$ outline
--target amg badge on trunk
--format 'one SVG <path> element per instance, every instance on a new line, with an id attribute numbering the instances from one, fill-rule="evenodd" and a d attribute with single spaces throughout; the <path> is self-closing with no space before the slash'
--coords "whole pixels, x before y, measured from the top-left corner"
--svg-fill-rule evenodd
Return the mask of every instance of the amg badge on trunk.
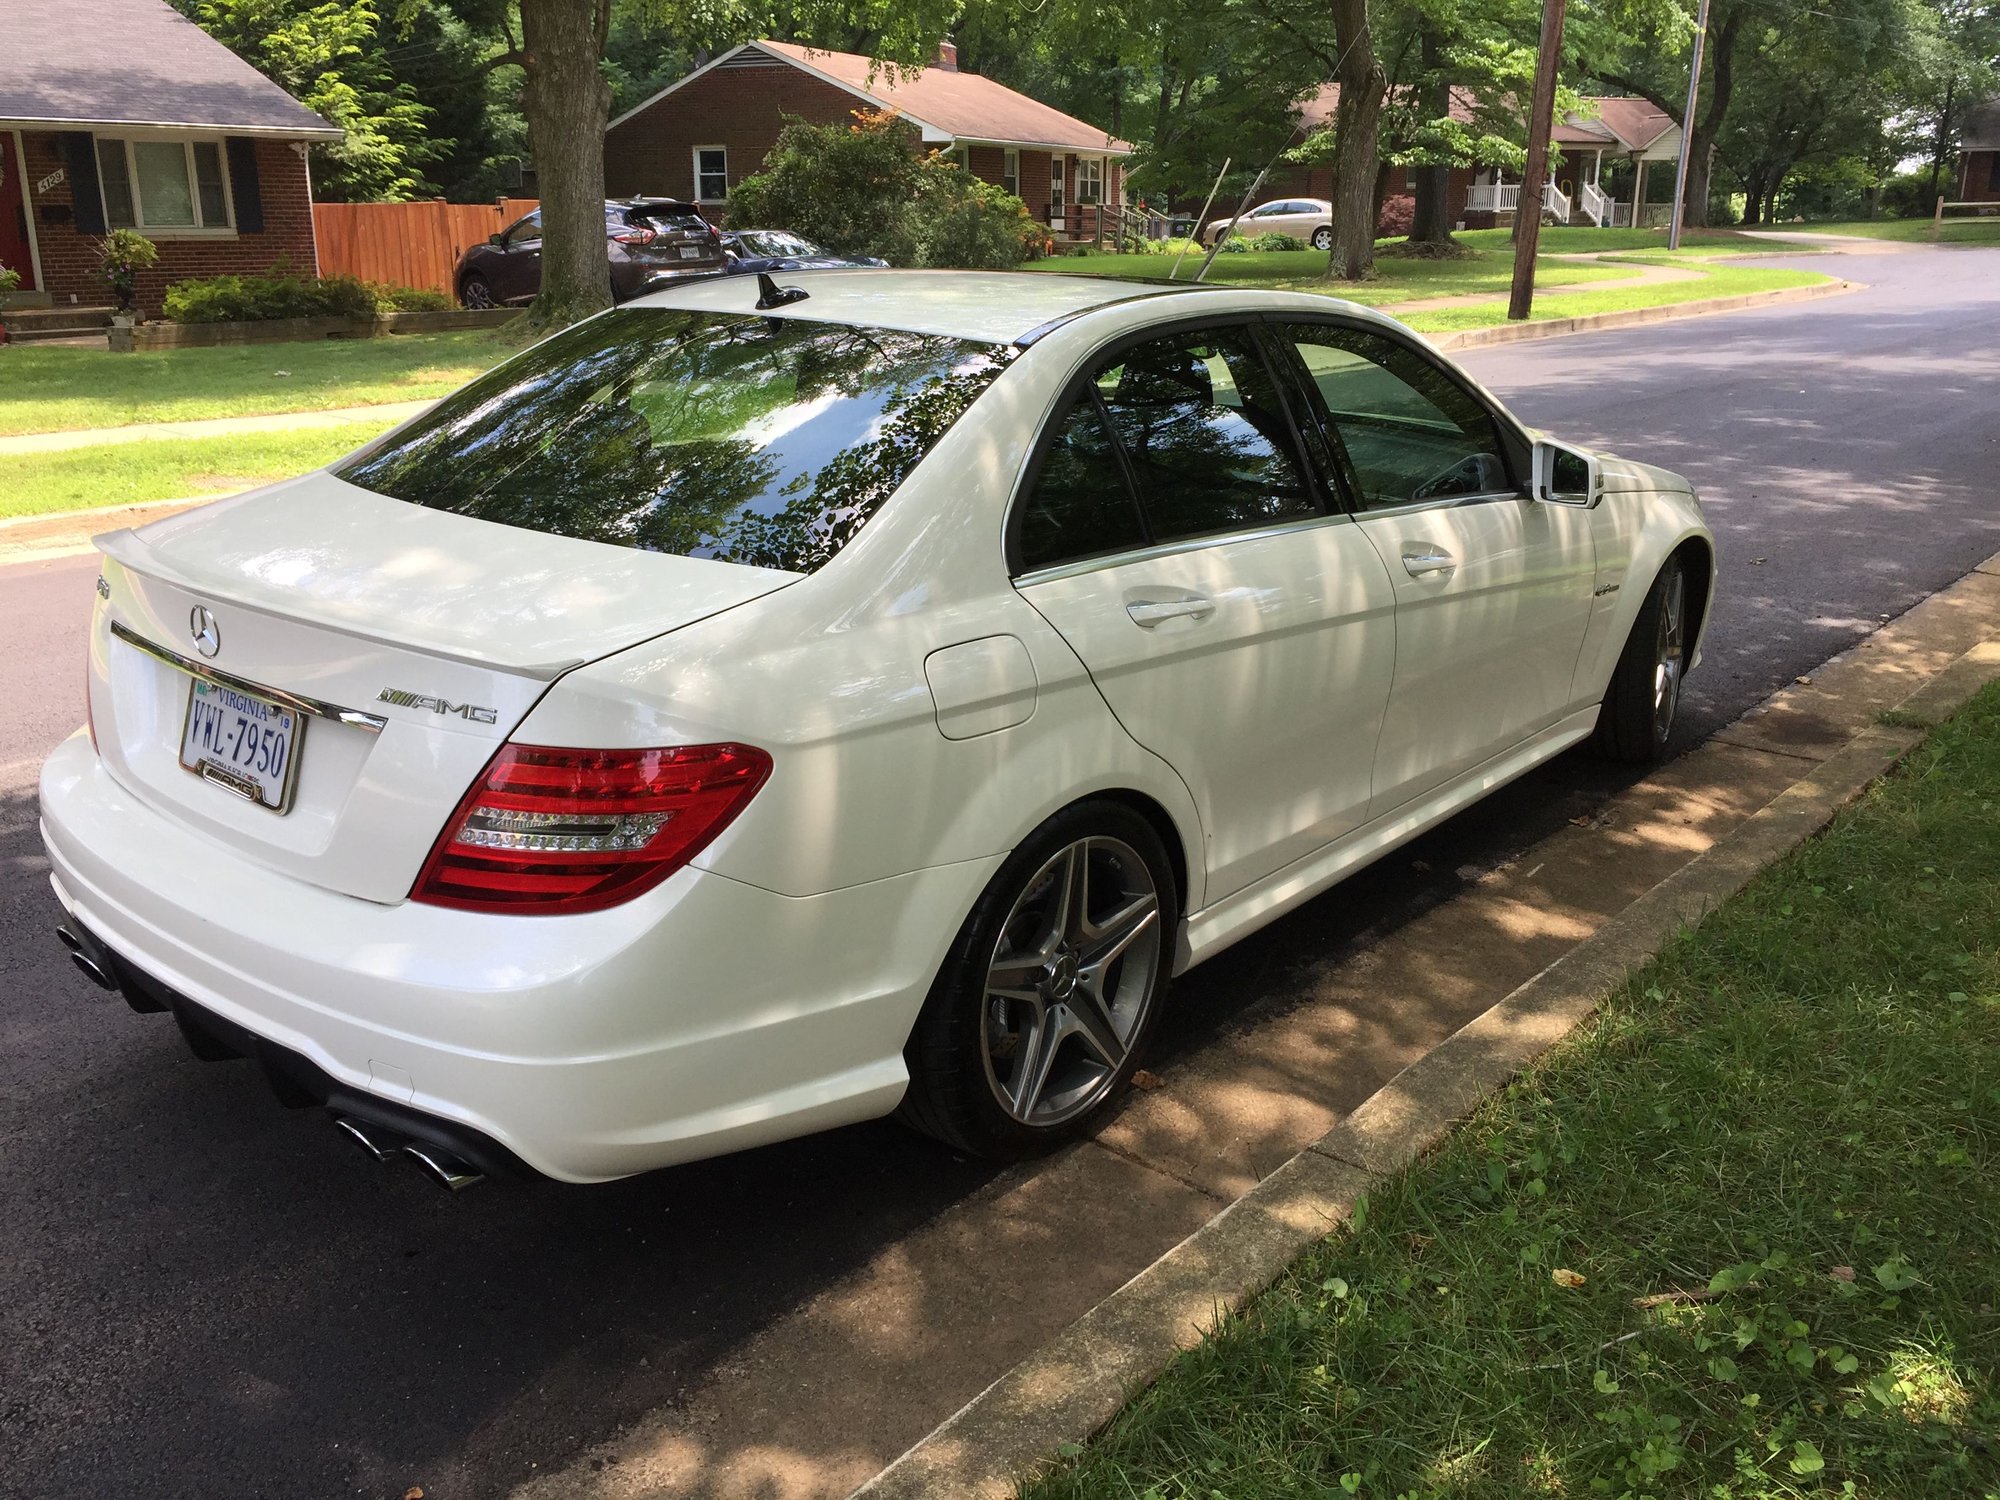
<path id="1" fill-rule="evenodd" d="M 418 694 L 395 688 L 383 688 L 377 700 L 399 706 L 426 709 L 441 715 L 457 715 L 471 722 L 494 724 L 498 721 L 496 708 L 464 704 L 457 704 L 438 697 Z"/>

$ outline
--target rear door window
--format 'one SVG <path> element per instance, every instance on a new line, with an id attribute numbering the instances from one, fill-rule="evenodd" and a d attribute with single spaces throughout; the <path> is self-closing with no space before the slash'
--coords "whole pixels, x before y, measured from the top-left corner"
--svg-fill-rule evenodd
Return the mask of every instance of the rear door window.
<path id="1" fill-rule="evenodd" d="M 839 552 L 1015 355 L 1009 348 L 941 336 L 816 322 L 635 307 L 590 318 L 502 364 L 334 471 L 349 483 L 408 502 L 546 533 L 797 572 L 812 572 Z"/>
<path id="2" fill-rule="evenodd" d="M 708 224 L 699 212 L 691 208 L 665 207 L 642 207 L 629 210 L 629 221 L 636 225 L 650 227 L 662 232 L 707 233 Z"/>
<path id="3" fill-rule="evenodd" d="M 1136 345 L 1099 370 L 1095 384 L 1133 473 L 1154 542 L 1161 542 L 1269 525 L 1316 515 L 1321 510 L 1295 452 L 1289 420 L 1276 385 L 1246 329 L 1179 332 Z"/>
<path id="4" fill-rule="evenodd" d="M 1085 388 L 1062 421 L 1044 457 L 1034 485 L 1019 513 L 1018 552 L 1022 571 L 1035 571 L 1091 557 L 1134 550 L 1147 544 L 1147 534 L 1094 390 Z"/>

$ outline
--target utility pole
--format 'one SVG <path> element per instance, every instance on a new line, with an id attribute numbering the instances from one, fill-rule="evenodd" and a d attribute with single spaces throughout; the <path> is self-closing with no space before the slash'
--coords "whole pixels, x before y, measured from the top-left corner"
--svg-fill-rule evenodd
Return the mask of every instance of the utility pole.
<path id="1" fill-rule="evenodd" d="M 1689 167 L 1689 148 L 1698 101 L 1710 0 L 1700 0 L 1692 55 L 1690 79 L 1682 124 L 1682 138 L 1677 164 L 1675 193 L 1670 223 L 1669 250 L 1679 249 L 1685 213 L 1686 186 Z"/>
<path id="2" fill-rule="evenodd" d="M 1563 38 L 1565 0 L 1544 0 L 1537 66 L 1530 112 L 1526 167 L 1516 209 L 1515 263 L 1508 315 L 1510 320 L 1526 320 L 1531 312 L 1544 187 L 1546 183 L 1556 84 Z"/>

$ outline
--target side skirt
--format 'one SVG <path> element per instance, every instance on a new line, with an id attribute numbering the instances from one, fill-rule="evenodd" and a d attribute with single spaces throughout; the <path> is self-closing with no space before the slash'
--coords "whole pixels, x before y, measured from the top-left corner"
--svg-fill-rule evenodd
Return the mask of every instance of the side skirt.
<path id="1" fill-rule="evenodd" d="M 1600 708 L 1594 704 L 1545 729 L 1524 742 L 1425 795 L 1280 870 L 1261 882 L 1183 920 L 1174 973 L 1181 973 L 1327 890 L 1358 868 L 1405 843 L 1536 766 L 1587 738 L 1595 728 Z"/>

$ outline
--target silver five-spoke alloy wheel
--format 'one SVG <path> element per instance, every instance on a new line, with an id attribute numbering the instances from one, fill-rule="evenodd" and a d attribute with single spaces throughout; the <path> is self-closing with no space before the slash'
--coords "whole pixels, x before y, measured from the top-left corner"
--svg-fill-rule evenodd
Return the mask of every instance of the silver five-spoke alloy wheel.
<path id="1" fill-rule="evenodd" d="M 1111 1090 L 1146 1019 L 1163 953 L 1160 895 L 1147 864 L 1133 848 L 1111 836 L 1090 836 L 1059 849 L 1027 883 L 1002 925 L 987 969 L 980 1037 L 987 1079 L 1001 1108 L 1021 1125 L 1055 1127 L 1087 1111 Z"/>

